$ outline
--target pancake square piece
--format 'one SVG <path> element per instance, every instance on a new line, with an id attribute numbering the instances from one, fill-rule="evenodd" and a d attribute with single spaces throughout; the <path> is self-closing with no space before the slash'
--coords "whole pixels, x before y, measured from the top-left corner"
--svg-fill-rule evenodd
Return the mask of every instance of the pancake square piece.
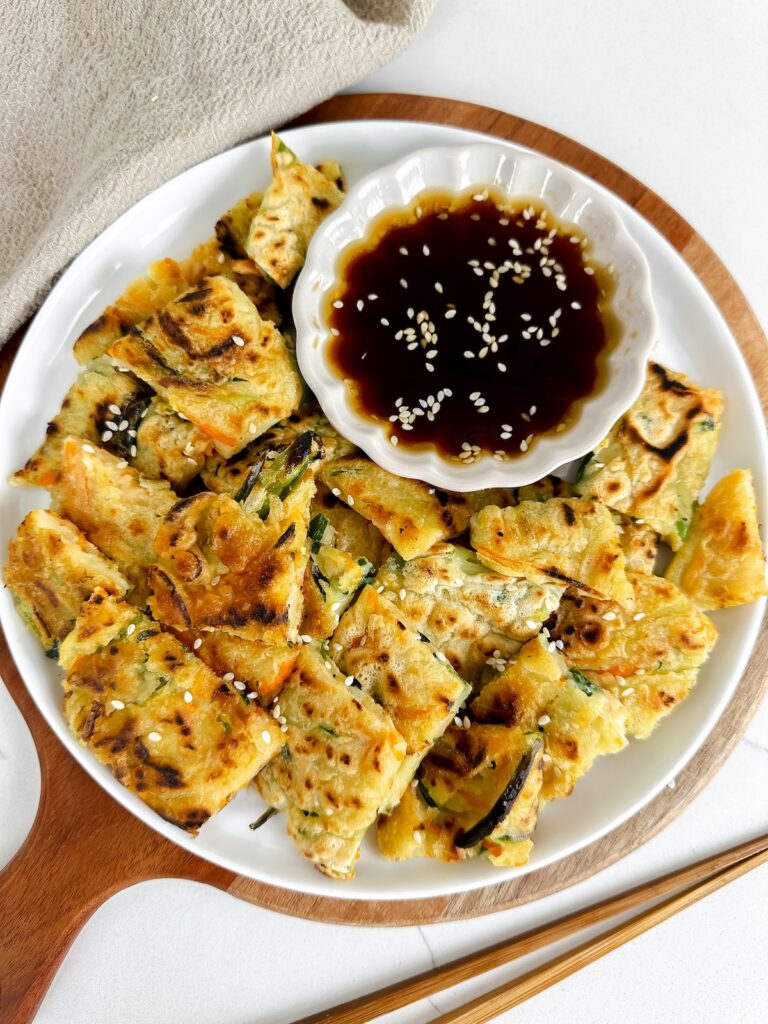
<path id="1" fill-rule="evenodd" d="M 69 438 L 64 442 L 59 480 L 52 488 L 53 509 L 76 524 L 93 544 L 113 560 L 132 584 L 131 600 L 139 604 L 147 597 L 147 570 L 156 561 L 154 538 L 163 518 L 178 500 L 166 481 L 148 480 L 128 465 L 127 461 L 79 439 Z"/>
<path id="2" fill-rule="evenodd" d="M 286 747 L 257 777 L 256 786 L 262 798 L 272 806 L 288 812 L 288 831 L 301 853 L 313 861 L 321 871 L 334 877 L 353 877 L 357 850 L 349 861 L 350 844 L 336 840 L 352 840 L 358 847 L 363 835 L 385 805 L 406 752 L 406 744 L 386 711 L 358 686 L 346 685 L 344 674 L 314 646 L 302 647 L 295 670 L 281 692 L 276 709 L 287 724 Z"/>
<path id="3" fill-rule="evenodd" d="M 396 608 L 368 585 L 353 606 L 344 614 L 332 639 L 331 650 L 342 671 L 351 676 L 386 710 L 407 743 L 407 757 L 390 798 L 390 806 L 396 804 L 418 765 L 432 745 L 450 724 L 470 692 L 470 687 L 449 665 L 446 655 L 431 644 L 428 639 L 409 629 Z"/>
<path id="4" fill-rule="evenodd" d="M 748 470 L 738 469 L 719 481 L 699 508 L 695 511 L 688 536 L 668 567 L 665 576 L 672 581 L 703 610 L 708 611 L 743 604 L 766 595 L 765 560 L 757 519 L 757 509 L 751 475 Z"/>
<path id="5" fill-rule="evenodd" d="M 632 601 L 632 590 L 625 573 L 625 558 L 618 533 L 608 508 L 602 504 L 580 499 L 555 498 L 545 502 L 525 501 L 516 506 L 502 509 L 489 505 L 471 518 L 471 540 L 480 560 L 498 572 L 508 576 L 516 576 L 539 582 L 561 583 L 588 594 L 626 605 Z"/>
<path id="6" fill-rule="evenodd" d="M 379 571 L 376 584 L 385 588 L 382 594 L 397 607 L 411 626 L 427 636 L 442 650 L 458 673 L 470 682 L 478 682 L 490 666 L 513 656 L 524 642 L 537 633 L 543 623 L 557 607 L 564 589 L 561 585 L 546 583 L 541 584 L 501 575 L 489 569 L 467 548 L 445 543 L 435 545 L 428 553 L 404 563 L 397 557 L 390 558 Z"/>
<path id="7" fill-rule="evenodd" d="M 66 669 L 64 715 L 74 735 L 111 769 L 117 779 L 165 819 L 194 834 L 282 748 L 283 736 L 276 722 L 254 702 L 247 700 L 194 656 L 178 640 L 137 609 L 98 590 L 83 607 L 74 630 L 61 645 L 60 663 Z"/>
<path id="8" fill-rule="evenodd" d="M 653 575 L 629 572 L 628 576 L 634 591 L 634 600 L 630 611 L 568 591 L 557 612 L 552 635 L 562 642 L 564 658 L 568 666 L 617 696 L 628 711 L 627 734 L 639 738 L 647 737 L 659 721 L 689 694 L 696 680 L 699 668 L 706 660 L 717 638 L 716 626 L 671 581 Z"/>
<path id="9" fill-rule="evenodd" d="M 307 533 L 310 500 L 315 485 L 310 472 L 283 501 L 272 495 L 265 520 L 250 515 L 231 497 L 204 492 L 184 500 L 170 509 L 156 535 L 157 565 L 151 570 L 150 581 L 153 593 L 149 603 L 155 618 L 175 629 L 223 630 L 236 636 L 269 644 L 283 644 L 297 639 L 302 609 L 302 585 L 308 556 Z"/>
<path id="10" fill-rule="evenodd" d="M 281 334 L 271 321 L 262 319 L 253 303 L 234 282 L 220 275 L 203 279 L 198 286 L 178 297 L 150 319 L 136 327 L 112 346 L 109 353 L 146 382 L 167 401 L 173 410 L 195 423 L 212 441 L 217 450 L 226 457 L 234 455 L 265 430 L 297 409 L 301 395 L 301 384 Z"/>
<path id="11" fill-rule="evenodd" d="M 696 499 L 706 479 L 717 444 L 723 405 L 722 393 L 714 389 L 699 387 L 683 375 L 651 361 L 648 367 L 646 382 L 640 396 L 595 450 L 594 456 L 583 463 L 581 477 L 575 485 L 576 493 L 595 497 L 611 507 L 651 526 L 674 551 L 680 548 L 690 526 Z"/>
<path id="12" fill-rule="evenodd" d="M 390 473 L 364 457 L 350 457 L 328 463 L 320 471 L 320 479 L 330 489 L 333 496 L 338 497 L 375 525 L 403 559 L 410 559 L 426 553 L 436 542 L 459 536 L 468 526 L 472 508 L 465 496 L 449 494 L 418 480 L 402 478 Z"/>
<path id="13" fill-rule="evenodd" d="M 286 289 L 303 265 L 310 239 L 323 219 L 342 202 L 343 194 L 339 187 L 319 170 L 301 162 L 293 152 L 273 132 L 271 156 L 273 180 L 264 194 L 260 208 L 252 220 L 245 244 L 247 254 L 268 278 L 282 288 Z"/>
<path id="14" fill-rule="evenodd" d="M 114 563 L 103 555 L 73 523 L 49 511 L 35 510 L 27 515 L 9 546 L 8 560 L 4 570 L 5 583 L 11 592 L 20 615 L 41 641 L 49 656 L 57 657 L 59 643 L 67 636 L 73 627 L 81 606 L 98 587 L 115 596 L 123 596 L 130 585 Z"/>

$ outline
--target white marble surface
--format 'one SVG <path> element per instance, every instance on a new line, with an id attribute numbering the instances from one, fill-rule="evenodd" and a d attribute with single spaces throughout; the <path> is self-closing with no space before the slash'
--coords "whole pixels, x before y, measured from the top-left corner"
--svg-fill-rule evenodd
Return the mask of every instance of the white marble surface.
<path id="1" fill-rule="evenodd" d="M 735 275 L 764 324 L 768 327 L 768 266 L 763 249 L 768 232 L 765 168 L 768 157 L 768 8 L 763 0 L 647 0 L 641 5 L 602 0 L 440 0 L 429 27 L 411 49 L 357 88 L 428 93 L 484 103 L 526 116 L 575 137 L 625 167 L 671 202 L 711 243 Z M 274 915 L 192 882 L 146 882 L 114 897 L 94 915 L 71 949 L 36 1018 L 36 1024 L 240 1024 L 285 1022 L 548 919 L 768 828 L 768 706 L 763 706 L 725 768 L 671 827 L 621 863 L 585 883 L 532 906 L 469 922 L 416 929 L 364 930 L 303 922 Z M 768 871 L 762 869 L 501 1019 L 523 1024 L 549 1018 L 601 1024 L 653 1024 L 671 1019 L 684 1024 L 751 1024 L 765 1020 L 763 995 L 768 946 Z M 28 734 L 5 692 L 0 693 L 0 864 L 10 857 L 30 827 L 38 792 L 37 767 Z M 384 1020 L 423 1022 L 542 959 L 547 952 Z"/>

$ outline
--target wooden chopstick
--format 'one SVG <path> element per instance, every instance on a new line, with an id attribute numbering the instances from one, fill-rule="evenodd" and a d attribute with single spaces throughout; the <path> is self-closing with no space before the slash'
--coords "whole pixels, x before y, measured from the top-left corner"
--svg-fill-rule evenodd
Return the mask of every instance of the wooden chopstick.
<path id="1" fill-rule="evenodd" d="M 681 868 L 511 939 L 505 940 L 398 982 L 301 1019 L 294 1024 L 362 1024 L 521 957 L 572 935 L 576 932 L 633 909 L 647 902 L 691 885 L 768 850 L 768 833 Z"/>
<path id="2" fill-rule="evenodd" d="M 516 1006 L 597 960 L 745 874 L 768 861 L 768 849 L 745 859 L 626 921 L 511 981 L 447 1013 L 432 1019 L 431 1024 L 485 1024 L 500 1014 Z"/>

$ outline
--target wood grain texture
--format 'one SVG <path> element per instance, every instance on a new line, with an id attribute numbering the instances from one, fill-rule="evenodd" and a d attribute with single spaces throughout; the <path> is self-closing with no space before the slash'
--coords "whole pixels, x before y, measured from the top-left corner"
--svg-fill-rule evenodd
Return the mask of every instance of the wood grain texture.
<path id="1" fill-rule="evenodd" d="M 38 818 L 24 848 L 0 877 L 0 1018 L 9 1024 L 30 1020 L 62 955 L 87 917 L 109 895 L 140 880 L 156 877 L 183 877 L 207 882 L 263 907 L 306 918 L 356 925 L 401 925 L 456 920 L 516 906 L 566 888 L 612 864 L 657 833 L 693 799 L 732 752 L 764 694 L 768 675 L 768 635 L 763 631 L 748 668 L 732 700 L 712 734 L 678 778 L 675 790 L 666 790 L 629 822 L 594 844 L 558 864 L 526 876 L 469 893 L 431 899 L 380 902 L 309 896 L 284 890 L 235 875 L 189 855 L 144 826 L 108 796 L 72 760 L 42 720 L 17 673 L 4 640 L 0 644 L 0 671 L 32 732 L 41 759 L 43 794 Z M 745 355 L 758 389 L 764 412 L 768 411 L 768 346 L 752 311 L 728 271 L 691 226 L 655 194 L 617 166 L 570 139 L 518 117 L 476 105 L 427 97 L 387 94 L 337 96 L 293 122 L 298 125 L 363 118 L 395 118 L 446 124 L 483 131 L 521 144 L 569 164 L 615 192 L 651 220 L 694 269 L 718 305 Z M 22 333 L 0 353 L 0 381 L 4 380 Z"/>

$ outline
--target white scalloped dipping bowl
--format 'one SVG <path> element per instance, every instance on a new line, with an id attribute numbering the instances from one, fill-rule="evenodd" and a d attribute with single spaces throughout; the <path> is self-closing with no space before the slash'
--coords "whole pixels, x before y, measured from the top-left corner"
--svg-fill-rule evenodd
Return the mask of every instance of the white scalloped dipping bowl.
<path id="1" fill-rule="evenodd" d="M 323 222 L 310 243 L 305 266 L 297 282 L 293 302 L 299 367 L 331 423 L 339 432 L 362 448 L 377 464 L 400 476 L 420 479 L 449 490 L 468 491 L 491 486 L 523 486 L 592 451 L 618 417 L 632 404 L 642 388 L 647 360 L 657 337 L 657 317 L 651 294 L 650 271 L 644 255 L 606 199 L 577 174 L 554 161 L 488 143 L 419 150 L 365 177 L 351 189 L 341 206 Z M 502 463 L 487 455 L 468 465 L 446 459 L 433 449 L 415 450 L 391 445 L 386 426 L 362 415 L 352 404 L 349 388 L 332 368 L 326 355 L 330 334 L 326 319 L 329 293 L 337 287 L 344 251 L 367 236 L 373 219 L 386 210 L 406 210 L 422 193 L 436 191 L 459 194 L 491 188 L 517 202 L 537 200 L 546 205 L 562 226 L 576 225 L 590 241 L 589 256 L 592 263 L 613 268 L 617 288 L 610 304 L 621 325 L 623 333 L 607 354 L 603 387 L 577 404 L 565 431 L 541 435 L 528 451 Z"/>

